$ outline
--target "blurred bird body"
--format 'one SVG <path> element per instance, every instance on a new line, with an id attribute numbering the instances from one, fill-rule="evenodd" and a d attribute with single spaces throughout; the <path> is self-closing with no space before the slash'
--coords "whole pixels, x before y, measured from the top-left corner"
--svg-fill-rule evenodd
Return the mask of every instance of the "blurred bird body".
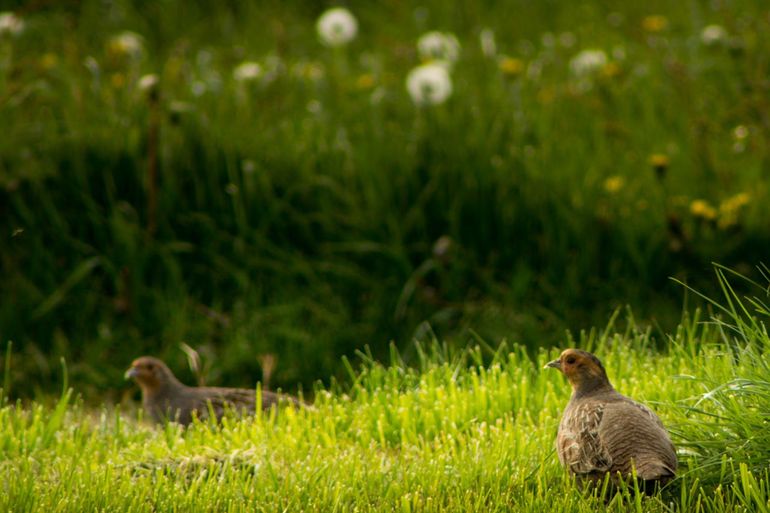
<path id="1" fill-rule="evenodd" d="M 135 360 L 125 374 L 126 379 L 133 378 L 142 390 L 143 406 L 146 412 L 155 422 L 174 421 L 184 425 L 191 424 L 193 416 L 206 421 L 212 414 L 218 421 L 228 409 L 238 413 L 254 413 L 257 406 L 256 389 L 209 387 L 192 387 L 185 385 L 178 380 L 164 362 L 154 357 L 144 356 Z M 261 408 L 266 410 L 282 402 L 299 405 L 299 401 L 292 397 L 268 391 L 261 391 Z"/>
<path id="2" fill-rule="evenodd" d="M 562 464 L 580 480 L 601 482 L 609 472 L 614 481 L 618 475 L 629 477 L 635 470 L 637 478 L 645 482 L 665 484 L 674 477 L 677 466 L 675 449 L 666 430 L 657 415 L 647 407 L 617 392 L 612 386 L 600 361 L 593 355 L 584 351 L 569 349 L 563 352 L 559 359 L 548 363 L 547 367 L 557 368 L 567 377 L 573 388 L 573 394 L 562 416 L 556 442 L 557 453 Z"/>

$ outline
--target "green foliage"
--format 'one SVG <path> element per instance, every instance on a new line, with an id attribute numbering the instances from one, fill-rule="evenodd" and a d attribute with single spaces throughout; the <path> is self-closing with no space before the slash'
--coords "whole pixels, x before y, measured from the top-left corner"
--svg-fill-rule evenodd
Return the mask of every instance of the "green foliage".
<path id="1" fill-rule="evenodd" d="M 426 320 L 441 338 L 463 348 L 469 326 L 488 341 L 506 338 L 534 347 L 559 343 L 564 327 L 592 325 L 626 302 L 645 319 L 655 314 L 662 323 L 678 315 L 680 290 L 667 281 L 671 275 L 703 290 L 707 264 L 716 260 L 743 271 L 764 257 L 770 235 L 762 207 L 767 201 L 767 129 L 768 21 L 762 2 L 648 2 L 610 14 L 601 2 L 482 2 L 403 4 L 352 3 L 361 33 L 348 47 L 329 49 L 317 42 L 314 24 L 321 7 L 300 2 L 89 1 L 26 6 L 18 12 L 26 24 L 21 34 L 0 36 L 0 292 L 0 338 L 15 341 L 14 379 L 40 384 L 28 394 L 50 390 L 58 380 L 58 357 L 67 356 L 73 375 L 103 393 L 115 385 L 125 365 L 139 353 L 154 353 L 182 368 L 181 341 L 215 361 L 213 380 L 230 385 L 260 377 L 259 354 L 279 356 L 274 382 L 284 386 L 341 373 L 338 358 L 368 344 L 376 358 L 385 356 L 392 339 L 407 353 L 410 338 L 424 339 Z M 431 29 L 454 31 L 463 47 L 452 72 L 454 94 L 446 104 L 415 108 L 403 84 L 408 71 L 420 62 L 413 43 Z M 608 61 L 591 76 L 576 74 L 570 64 L 583 49 L 604 50 Z M 258 62 L 263 72 L 253 81 L 238 80 L 232 73 L 244 60 Z M 478 41 L 483 27 L 494 31 L 498 53 L 485 56 Z M 703 43 L 700 31 L 718 21 L 727 35 L 715 43 Z M 141 79 L 150 73 L 159 77 L 157 86 Z"/>

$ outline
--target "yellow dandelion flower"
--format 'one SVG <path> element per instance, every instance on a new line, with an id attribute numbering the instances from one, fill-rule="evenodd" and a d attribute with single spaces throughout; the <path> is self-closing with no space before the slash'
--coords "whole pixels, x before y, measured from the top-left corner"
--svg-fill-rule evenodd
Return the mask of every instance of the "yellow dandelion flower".
<path id="1" fill-rule="evenodd" d="M 650 165 L 656 168 L 659 167 L 668 167 L 670 162 L 668 157 L 664 154 L 652 154 L 649 158 Z"/>
<path id="2" fill-rule="evenodd" d="M 652 33 L 656 33 L 661 32 L 667 28 L 669 24 L 668 20 L 665 16 L 659 15 L 653 15 L 645 17 L 642 21 L 642 28 L 646 31 Z"/>
<path id="3" fill-rule="evenodd" d="M 538 91 L 537 95 L 537 99 L 539 103 L 544 104 L 550 104 L 555 100 L 556 96 L 556 92 L 553 88 L 549 87 L 543 87 Z"/>
<path id="4" fill-rule="evenodd" d="M 117 89 L 122 88 L 126 82 L 126 78 L 124 74 L 120 73 L 113 73 L 110 77 L 110 81 L 113 87 Z"/>
<path id="5" fill-rule="evenodd" d="M 525 68 L 525 64 L 521 59 L 504 56 L 498 62 L 498 66 L 500 70 L 504 75 L 513 76 L 518 76 L 523 72 Z"/>
<path id="6" fill-rule="evenodd" d="M 717 210 L 710 204 L 706 200 L 700 199 L 696 199 L 691 202 L 690 207 L 690 211 L 693 216 L 699 218 L 711 221 L 715 220 L 717 217 Z"/>
<path id="7" fill-rule="evenodd" d="M 720 205 L 720 211 L 736 211 L 750 203 L 751 197 L 749 193 L 743 192 L 735 195 L 723 201 Z"/>
<path id="8" fill-rule="evenodd" d="M 719 217 L 718 224 L 720 228 L 728 228 L 738 223 L 739 211 L 751 201 L 751 197 L 747 192 L 742 192 L 724 200 L 720 203 L 719 210 Z"/>
<path id="9" fill-rule="evenodd" d="M 49 52 L 43 55 L 40 59 L 40 67 L 45 70 L 49 70 L 57 66 L 58 60 L 56 54 Z"/>
<path id="10" fill-rule="evenodd" d="M 603 66 L 601 70 L 601 75 L 610 78 L 617 76 L 621 73 L 621 67 L 615 62 L 609 62 Z"/>
<path id="11" fill-rule="evenodd" d="M 371 74 L 361 74 L 356 80 L 356 88 L 363 90 L 372 88 L 375 84 L 375 77 Z"/>
<path id="12" fill-rule="evenodd" d="M 622 189 L 624 185 L 624 181 L 623 177 L 615 175 L 607 178 L 604 182 L 604 188 L 607 192 L 612 194 L 616 193 Z"/>
<path id="13" fill-rule="evenodd" d="M 655 172 L 656 176 L 659 181 L 664 181 L 669 164 L 669 158 L 664 154 L 652 154 L 648 160 L 649 163 L 652 167 Z"/>

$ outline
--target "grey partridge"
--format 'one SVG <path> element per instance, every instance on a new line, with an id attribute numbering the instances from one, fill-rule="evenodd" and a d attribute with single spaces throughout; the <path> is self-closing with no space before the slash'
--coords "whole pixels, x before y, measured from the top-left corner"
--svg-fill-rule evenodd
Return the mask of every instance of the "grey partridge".
<path id="1" fill-rule="evenodd" d="M 620 478 L 627 479 L 635 469 L 637 479 L 642 481 L 645 489 L 668 482 L 675 476 L 677 461 L 675 449 L 669 435 L 657 415 L 647 407 L 617 392 L 611 384 L 600 360 L 592 354 L 578 349 L 568 349 L 562 352 L 559 359 L 550 362 L 545 366 L 561 370 L 573 387 L 572 396 L 562 416 L 556 441 L 558 456 L 563 466 L 580 481 L 601 482 L 609 472 L 614 483 Z"/>
<path id="2" fill-rule="evenodd" d="M 133 361 L 130 368 L 125 373 L 125 379 L 133 378 L 142 390 L 143 406 L 146 412 L 155 422 L 174 421 L 184 425 L 191 424 L 194 415 L 203 420 L 208 419 L 212 412 L 219 421 L 227 409 L 242 413 L 253 413 L 256 408 L 256 389 L 208 387 L 190 387 L 180 382 L 164 362 L 151 356 L 143 356 Z M 290 396 L 278 394 L 268 391 L 262 391 L 262 409 L 266 410 L 282 401 L 296 406 L 300 404 L 298 400 Z"/>

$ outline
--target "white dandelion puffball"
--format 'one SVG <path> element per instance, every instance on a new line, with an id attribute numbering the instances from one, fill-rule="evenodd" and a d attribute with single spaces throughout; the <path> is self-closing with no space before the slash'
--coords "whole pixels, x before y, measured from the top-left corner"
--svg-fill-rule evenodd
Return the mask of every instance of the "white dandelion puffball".
<path id="1" fill-rule="evenodd" d="M 452 82 L 446 67 L 435 63 L 428 63 L 417 67 L 411 70 L 406 79 L 406 87 L 413 101 L 419 105 L 430 105 L 441 104 L 449 98 L 452 92 Z"/>
<path id="2" fill-rule="evenodd" d="M 426 61 L 437 60 L 452 64 L 458 59 L 460 50 L 460 44 L 456 37 L 450 33 L 436 31 L 432 31 L 422 35 L 417 42 L 417 46 L 418 52 L 421 58 Z"/>
<path id="3" fill-rule="evenodd" d="M 357 20 L 347 8 L 337 7 L 326 10 L 319 18 L 316 27 L 320 39 L 326 46 L 335 47 L 345 45 L 357 36 L 358 25 Z"/>
<path id="4" fill-rule="evenodd" d="M 0 36 L 7 34 L 10 35 L 18 35 L 24 30 L 24 24 L 23 20 L 11 12 L 8 11 L 0 13 Z"/>
<path id="5" fill-rule="evenodd" d="M 708 46 L 712 46 L 720 43 L 726 40 L 728 35 L 726 29 L 719 25 L 709 25 L 704 27 L 701 33 L 701 41 L 704 45 Z"/>
<path id="6" fill-rule="evenodd" d="M 159 77 L 155 74 L 147 74 L 138 79 L 137 86 L 139 90 L 145 93 L 149 93 L 156 90 L 159 84 Z"/>
<path id="7" fill-rule="evenodd" d="M 243 82 L 253 81 L 259 78 L 263 75 L 263 71 L 262 67 L 259 63 L 251 61 L 245 61 L 234 68 L 233 77 L 236 81 Z"/>
<path id="8" fill-rule="evenodd" d="M 495 56 L 497 52 L 497 48 L 495 39 L 495 35 L 493 30 L 489 28 L 485 28 L 481 30 L 479 35 L 480 45 L 484 56 L 490 58 Z"/>
<path id="9" fill-rule="evenodd" d="M 116 54 L 121 55 L 126 55 L 135 58 L 139 57 L 142 53 L 144 48 L 143 37 L 136 33 L 131 31 L 125 31 L 112 37 L 109 42 L 109 49 Z"/>
<path id="10" fill-rule="evenodd" d="M 598 71 L 608 63 L 608 59 L 606 54 L 604 51 L 596 49 L 588 49 L 580 52 L 571 59 L 569 65 L 573 73 L 578 76 L 584 76 L 592 74 Z"/>

